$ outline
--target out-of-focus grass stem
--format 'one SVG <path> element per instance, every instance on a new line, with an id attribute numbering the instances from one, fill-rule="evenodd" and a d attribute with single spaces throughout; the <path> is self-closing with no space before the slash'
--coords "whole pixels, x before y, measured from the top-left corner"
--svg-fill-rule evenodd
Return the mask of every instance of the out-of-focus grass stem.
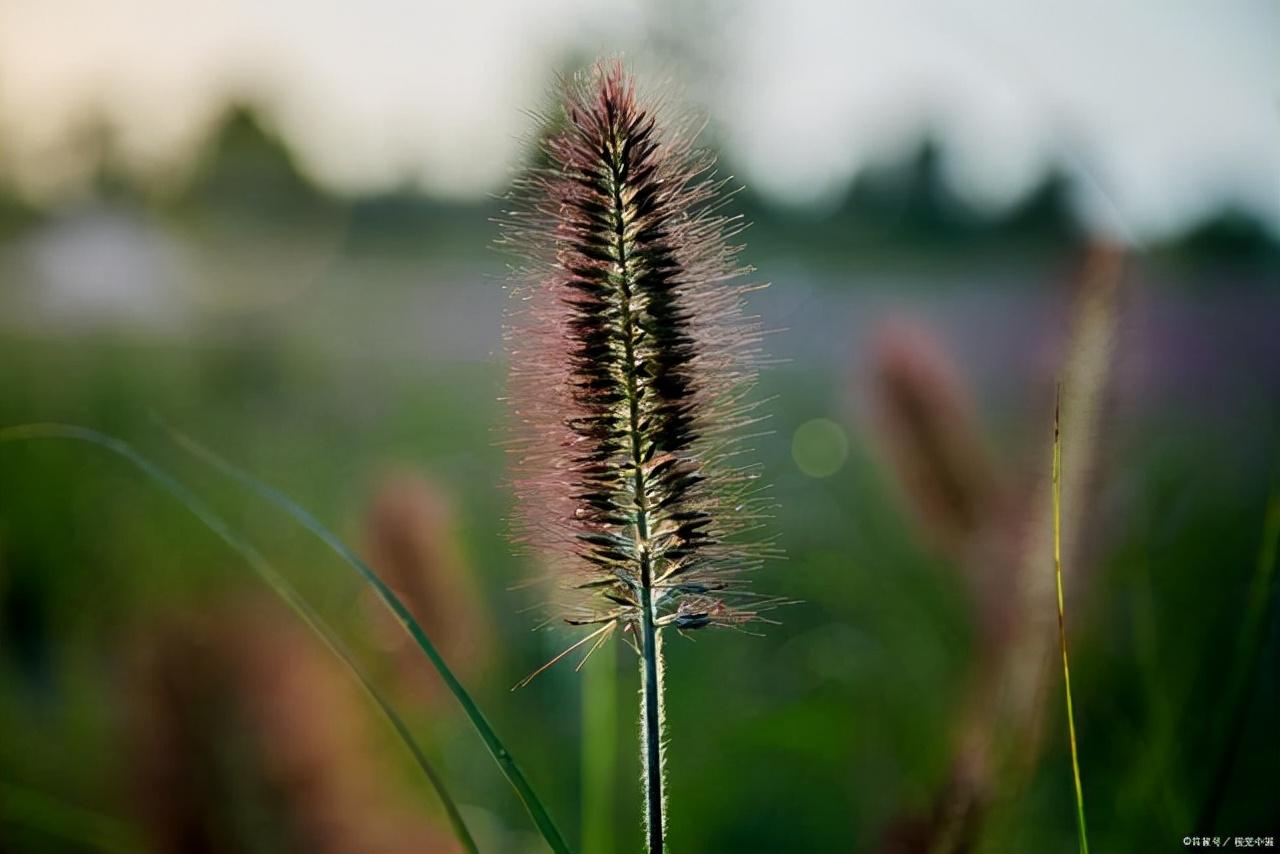
<path id="1" fill-rule="evenodd" d="M 581 849 L 596 854 L 611 854 L 614 850 L 617 729 L 617 659 L 615 646 L 608 646 L 586 663 L 583 670 L 582 687 L 581 781 L 582 793 Z"/>
<path id="2" fill-rule="evenodd" d="M 1273 487 L 1268 503 L 1264 520 L 1262 540 L 1239 641 L 1236 663 L 1228 689 L 1222 747 L 1218 754 L 1215 768 L 1196 824 L 1197 830 L 1207 833 L 1215 823 L 1226 793 L 1238 753 L 1254 691 L 1270 624 L 1275 611 L 1275 583 L 1277 554 L 1280 549 L 1280 488 Z"/>
<path id="3" fill-rule="evenodd" d="M 1088 854 L 1089 849 L 1085 815 L 1082 783 L 1079 762 L 1065 623 L 1065 613 L 1061 556 L 1061 465 L 1060 400 L 1055 406 L 1052 472 L 1053 553 L 1057 596 L 1059 640 L 1062 661 L 1067 719 L 1076 803 L 1076 812 L 1081 854 Z"/>

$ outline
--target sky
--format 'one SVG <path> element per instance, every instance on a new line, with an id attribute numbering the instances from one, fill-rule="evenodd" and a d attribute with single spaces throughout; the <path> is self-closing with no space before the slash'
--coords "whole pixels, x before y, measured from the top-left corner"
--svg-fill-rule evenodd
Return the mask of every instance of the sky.
<path id="1" fill-rule="evenodd" d="M 1012 0 L 799 0 L 795 2 L 510 0 L 433 3 L 422 0 L 272 0 L 0 0 L 0 161 L 11 179 L 32 194 L 56 194 L 84 176 L 84 129 L 96 121 L 114 127 L 126 160 L 142 172 L 180 175 L 229 98 L 258 103 L 313 176 L 333 189 L 355 193 L 413 183 L 436 195 L 466 198 L 500 190 L 509 180 L 531 125 L 527 110 L 543 107 L 556 70 L 598 55 L 625 54 L 646 77 L 671 77 L 689 102 L 709 113 L 710 135 L 738 178 L 783 204 L 825 204 L 839 197 L 858 169 L 895 155 L 930 131 L 941 136 L 948 175 L 969 198 L 995 205 L 1013 201 L 1055 163 L 1081 178 L 1079 206 L 1096 229 L 1137 240 L 1170 234 L 1228 202 L 1255 211 L 1280 234 L 1280 4 L 1270 0 L 1078 0 L 1029 3 Z"/>

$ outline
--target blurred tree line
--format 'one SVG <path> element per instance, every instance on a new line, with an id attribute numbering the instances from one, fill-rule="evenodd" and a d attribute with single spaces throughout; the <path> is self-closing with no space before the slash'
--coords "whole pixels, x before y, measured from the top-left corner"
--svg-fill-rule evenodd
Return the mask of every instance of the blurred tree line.
<path id="1" fill-rule="evenodd" d="M 354 245 L 418 244 L 434 235 L 486 231 L 502 200 L 450 201 L 435 198 L 410 185 L 355 197 L 337 197 L 314 182 L 257 107 L 243 102 L 230 104 L 184 177 L 157 190 L 154 182 L 121 168 L 112 132 L 104 122 L 87 122 L 86 139 L 97 167 L 84 195 L 120 205 L 141 206 L 198 230 L 232 224 L 253 229 L 302 228 L 340 214 L 347 223 L 347 240 Z M 735 198 L 731 208 L 752 224 L 753 242 L 772 250 L 840 261 L 882 253 L 974 251 L 1029 252 L 1080 248 L 1089 235 L 1074 206 L 1077 179 L 1061 164 L 1053 166 L 1020 199 L 1000 210 L 973 204 L 947 180 L 944 148 L 933 134 L 925 134 L 916 145 L 859 171 L 833 206 L 783 207 L 745 187 Z M 1181 264 L 1275 269 L 1280 263 L 1280 239 L 1254 213 L 1227 204 L 1173 236 L 1149 248 L 1153 254 Z M 0 151 L 0 241 L 7 240 L 57 214 L 58 205 L 41 206 L 24 199 L 4 177 L 6 164 Z"/>

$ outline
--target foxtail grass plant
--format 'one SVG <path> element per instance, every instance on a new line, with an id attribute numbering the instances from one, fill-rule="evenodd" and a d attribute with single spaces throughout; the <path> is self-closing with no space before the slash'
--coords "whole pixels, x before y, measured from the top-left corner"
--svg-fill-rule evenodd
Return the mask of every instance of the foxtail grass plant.
<path id="1" fill-rule="evenodd" d="M 772 602 L 751 596 L 738 577 L 758 564 L 767 549 L 747 536 L 760 525 L 762 509 L 756 471 L 737 463 L 744 428 L 757 418 L 746 395 L 754 380 L 761 331 L 743 309 L 745 268 L 736 261 L 739 220 L 719 213 L 725 182 L 712 177 L 713 157 L 694 148 L 698 124 L 668 115 L 664 103 L 639 97 L 635 81 L 618 62 L 606 62 L 561 84 L 559 107 L 544 119 L 541 162 L 516 183 L 514 208 L 503 221 L 503 241 L 526 261 L 514 274 L 517 305 L 508 330 L 517 539 L 538 554 L 557 583 L 559 616 L 585 633 L 550 664 L 585 646 L 587 656 L 617 634 L 638 652 L 645 834 L 650 853 L 664 850 L 666 823 L 663 668 L 663 630 L 688 632 L 714 626 L 742 628 Z"/>

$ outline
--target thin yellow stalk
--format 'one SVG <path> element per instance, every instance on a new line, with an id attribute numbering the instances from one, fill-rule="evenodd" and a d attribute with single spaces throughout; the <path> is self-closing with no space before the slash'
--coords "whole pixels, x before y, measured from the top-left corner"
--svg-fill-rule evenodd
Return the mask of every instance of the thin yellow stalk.
<path id="1" fill-rule="evenodd" d="M 1065 624 L 1065 614 L 1061 557 L 1061 519 L 1060 504 L 1061 476 L 1060 400 L 1055 405 L 1052 475 L 1052 488 L 1053 545 L 1057 595 L 1059 636 L 1065 689 L 1065 699 L 1076 802 L 1076 810 L 1081 854 L 1088 854 L 1089 849 L 1085 817 L 1082 784 L 1079 763 Z"/>

